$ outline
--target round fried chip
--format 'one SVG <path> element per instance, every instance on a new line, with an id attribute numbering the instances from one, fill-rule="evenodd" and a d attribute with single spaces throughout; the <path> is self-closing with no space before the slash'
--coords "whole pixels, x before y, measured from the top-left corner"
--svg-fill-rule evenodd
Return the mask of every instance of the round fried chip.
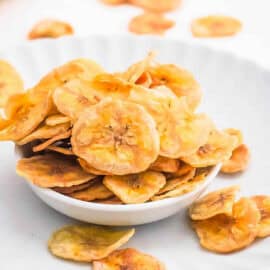
<path id="1" fill-rule="evenodd" d="M 171 11 L 178 8 L 180 6 L 181 2 L 181 0 L 157 0 L 159 1 L 153 0 L 129 0 L 130 3 L 137 6 L 141 7 L 146 10 L 150 10 L 150 11 L 163 13 L 164 12 Z"/>
<path id="2" fill-rule="evenodd" d="M 103 182 L 105 186 L 109 189 L 119 198 L 126 204 L 134 204 L 146 202 L 164 186 L 166 182 L 165 176 L 162 173 L 150 171 L 147 171 L 139 174 L 120 176 L 105 176 Z"/>
<path id="3" fill-rule="evenodd" d="M 72 148 L 75 154 L 80 158 L 84 159 L 96 169 L 117 175 L 122 175 L 140 172 L 146 170 L 157 157 L 159 150 L 159 138 L 154 121 L 144 108 L 138 105 L 126 101 L 106 99 L 84 111 L 78 120 L 74 125 L 71 138 Z"/>
<path id="4" fill-rule="evenodd" d="M 165 270 L 165 266 L 159 261 L 155 258 L 149 255 L 143 253 L 135 249 L 128 248 L 126 249 L 118 250 L 113 252 L 107 257 L 101 260 L 93 262 L 93 270 L 129 270 Z"/>
<path id="5" fill-rule="evenodd" d="M 194 37 L 219 37 L 232 36 L 236 34 L 242 29 L 242 25 L 240 21 L 237 19 L 232 17 L 226 16 L 211 15 L 205 17 L 199 18 L 193 21 L 191 25 L 191 30 Z"/>
<path id="6" fill-rule="evenodd" d="M 111 175 L 110 173 L 103 171 L 97 169 L 93 167 L 86 161 L 80 158 L 78 158 L 78 161 L 81 166 L 86 172 L 96 175 Z"/>
<path id="7" fill-rule="evenodd" d="M 258 227 L 257 237 L 265 237 L 270 235 L 270 196 L 261 195 L 257 195 L 250 198 L 256 203 L 258 209 L 259 209 L 261 216 L 261 218 Z"/>
<path id="8" fill-rule="evenodd" d="M 48 116 L 45 121 L 46 125 L 51 126 L 57 126 L 57 125 L 66 123 L 70 122 L 70 118 L 64 115 L 60 114 L 56 114 L 54 115 Z"/>
<path id="9" fill-rule="evenodd" d="M 48 146 L 44 149 L 59 153 L 64 155 L 73 156 L 74 154 L 71 149 L 67 148 L 54 145 L 50 145 Z"/>
<path id="10" fill-rule="evenodd" d="M 67 35 L 71 35 L 75 32 L 74 31 L 71 25 L 63 21 L 50 19 L 44 19 L 35 24 L 31 30 L 28 35 L 28 39 L 33 40 L 31 39 L 48 38 L 55 38 Z"/>
<path id="11" fill-rule="evenodd" d="M 85 183 L 79 184 L 80 185 L 75 185 L 68 187 L 54 187 L 53 190 L 59 193 L 66 194 L 72 194 L 72 193 L 84 190 L 88 188 L 95 183 L 95 179 L 93 180 L 91 180 Z"/>
<path id="12" fill-rule="evenodd" d="M 219 253 L 227 253 L 242 249 L 246 247 L 252 243 L 256 237 L 258 230 L 258 226 L 260 219 L 260 213 L 255 203 L 250 199 L 246 198 L 242 198 L 234 204 L 233 209 L 232 216 L 221 214 L 205 220 L 197 221 L 193 221 L 193 226 L 200 240 L 201 246 L 211 251 Z"/>
<path id="13" fill-rule="evenodd" d="M 226 133 L 215 130 L 212 130 L 209 136 L 208 140 L 205 145 L 201 146 L 194 154 L 180 158 L 184 161 L 194 167 L 203 167 L 212 166 L 230 159 L 234 148 L 237 143 L 237 138 Z"/>
<path id="14" fill-rule="evenodd" d="M 155 162 L 151 164 L 151 165 L 149 169 L 155 171 L 171 173 L 177 172 L 179 168 L 180 162 L 179 160 L 175 159 L 168 158 L 160 156 L 159 156 Z"/>
<path id="15" fill-rule="evenodd" d="M 48 188 L 57 187 L 69 187 L 87 182 L 97 177 L 96 175 L 92 175 L 86 172 L 81 168 L 77 162 L 72 159 L 68 159 L 64 156 L 55 154 L 47 154 L 43 155 L 34 156 L 29 158 L 24 158 L 18 161 L 16 169 L 17 174 L 23 177 L 30 182 L 40 187 Z"/>
<path id="16" fill-rule="evenodd" d="M 114 194 L 103 184 L 101 179 L 99 179 L 92 184 L 92 185 L 85 189 L 80 191 L 77 191 L 73 193 L 69 194 L 69 196 L 71 196 L 73 198 L 84 201 L 91 201 L 103 199 L 107 199 L 114 196 Z"/>
<path id="17" fill-rule="evenodd" d="M 214 191 L 207 194 L 195 202 L 189 209 L 189 215 L 191 219 L 196 220 L 204 220 L 215 216 L 219 214 L 221 214 L 232 215 L 232 211 L 235 200 L 236 195 L 238 192 L 240 188 L 239 186 L 233 186 L 229 187 Z"/>
<path id="18" fill-rule="evenodd" d="M 135 231 L 134 229 L 122 230 L 117 230 L 107 227 L 92 225 L 83 226 L 75 225 L 73 226 L 67 226 L 55 232 L 50 239 L 48 243 L 48 247 L 52 254 L 58 257 L 71 260 L 85 262 L 92 262 L 90 261 L 101 259 L 108 256 L 112 252 L 124 244 L 134 235 Z"/>
<path id="19" fill-rule="evenodd" d="M 162 65 L 158 65 L 149 69 L 149 72 L 152 79 L 152 88 L 157 86 L 164 85 L 168 87 L 179 97 L 185 96 L 187 98 L 187 102 L 189 106 L 192 110 L 196 109 L 200 103 L 202 96 L 202 92 L 200 87 L 198 83 L 190 72 L 184 69 L 172 64 L 164 64 Z"/>
<path id="20" fill-rule="evenodd" d="M 175 24 L 175 22 L 169 19 L 165 18 L 163 14 L 161 13 L 144 12 L 144 13 L 133 18 L 132 19 L 129 24 L 129 31 L 133 33 L 140 34 L 150 34 L 163 35 L 168 29 L 172 28 Z"/>
<path id="21" fill-rule="evenodd" d="M 242 144 L 235 149 L 233 150 L 232 155 L 229 160 L 225 161 L 221 169 L 221 172 L 226 173 L 235 173 L 244 171 L 247 169 L 250 159 L 250 152 L 248 148 L 245 144 Z"/>

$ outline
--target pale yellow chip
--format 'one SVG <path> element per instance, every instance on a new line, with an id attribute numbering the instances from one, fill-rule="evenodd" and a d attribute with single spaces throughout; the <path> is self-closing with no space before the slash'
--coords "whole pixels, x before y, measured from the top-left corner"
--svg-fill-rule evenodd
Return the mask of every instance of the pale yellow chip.
<path id="1" fill-rule="evenodd" d="M 228 128 L 223 131 L 231 136 L 235 136 L 237 140 L 237 142 L 235 147 L 237 147 L 241 145 L 241 143 L 242 145 L 244 141 L 242 132 L 240 130 L 233 128 Z"/>
<path id="2" fill-rule="evenodd" d="M 219 253 L 227 253 L 242 249 L 248 246 L 255 240 L 258 230 L 258 225 L 260 221 L 260 213 L 255 203 L 251 199 L 243 198 L 234 204 L 233 209 L 232 216 L 225 215 L 221 214 L 205 220 L 193 221 L 193 226 L 200 240 L 201 246 L 211 251 Z"/>
<path id="3" fill-rule="evenodd" d="M 256 203 L 261 215 L 261 218 L 258 227 L 257 237 L 265 237 L 270 235 L 270 196 L 261 195 L 257 195 L 250 198 Z"/>
<path id="4" fill-rule="evenodd" d="M 157 259 L 147 254 L 141 252 L 135 249 L 129 248 L 125 249 L 119 250 L 113 252 L 107 257 L 101 260 L 93 262 L 93 270 L 149 270 L 165 270 L 165 265 Z"/>
<path id="5" fill-rule="evenodd" d="M 216 215 L 221 214 L 232 215 L 232 211 L 236 196 L 240 188 L 239 186 L 231 186 L 229 187 L 220 189 L 209 193 L 204 196 L 195 202 L 189 209 L 189 214 L 191 219 L 196 220 L 203 220 L 216 216 Z"/>
<path id="6" fill-rule="evenodd" d="M 159 13 L 145 12 L 144 13 L 133 18 L 132 19 L 129 23 L 129 31 L 136 34 L 148 34 L 163 35 L 168 29 L 172 28 L 175 24 L 175 22 L 169 19 L 165 18 L 163 14 Z"/>
<path id="7" fill-rule="evenodd" d="M 18 161 L 16 169 L 17 174 L 23 177 L 28 181 L 40 187 L 48 188 L 57 187 L 68 187 L 81 184 L 89 181 L 97 177 L 88 173 L 83 170 L 82 169 L 77 162 L 72 159 L 68 159 L 64 156 L 55 154 L 46 154 L 42 155 L 35 156 L 28 158 L 24 158 Z"/>
<path id="8" fill-rule="evenodd" d="M 202 92 L 200 87 L 198 83 L 190 72 L 184 69 L 172 64 L 164 64 L 162 65 L 158 65 L 150 69 L 149 72 L 152 79 L 152 83 L 151 86 L 152 88 L 157 86 L 164 85 L 168 87 L 179 97 L 185 96 L 187 98 L 187 102 L 191 110 L 195 110 L 200 103 L 202 96 Z"/>
<path id="9" fill-rule="evenodd" d="M 88 109 L 83 113 L 73 127 L 71 140 L 73 152 L 79 157 L 85 160 L 95 168 L 102 171 L 117 175 L 122 175 L 140 172 L 146 170 L 157 157 L 159 150 L 159 138 L 154 121 L 144 108 L 138 105 L 125 101 L 107 99 Z"/>
<path id="10" fill-rule="evenodd" d="M 99 179 L 92 184 L 92 185 L 87 188 L 83 190 L 79 191 L 69 194 L 69 196 L 71 196 L 73 198 L 84 201 L 92 201 L 96 200 L 107 199 L 114 196 L 114 194 L 103 184 L 101 179 Z"/>
<path id="11" fill-rule="evenodd" d="M 73 226 L 68 226 L 64 227 L 53 234 L 48 243 L 48 247 L 51 253 L 56 256 L 65 259 L 76 261 L 87 262 L 91 262 L 106 257 L 115 250 L 124 244 L 134 235 L 135 231 L 134 229 L 121 230 L 117 230 L 107 227 L 92 225 L 85 225 L 87 226 L 79 225 L 75 225 Z"/>
<path id="12" fill-rule="evenodd" d="M 130 3 L 137 6 L 141 7 L 146 10 L 149 10 L 154 12 L 161 13 L 169 11 L 171 11 L 178 8 L 180 5 L 182 1 L 180 0 L 138 0 L 129 0 Z"/>
<path id="13" fill-rule="evenodd" d="M 95 183 L 95 179 L 93 180 L 91 180 L 85 183 L 79 184 L 80 185 L 75 185 L 68 187 L 54 187 L 53 190 L 59 193 L 65 194 L 69 195 L 67 194 L 72 194 L 72 193 L 84 190 L 88 188 Z"/>
<path id="14" fill-rule="evenodd" d="M 148 171 L 138 174 L 122 176 L 105 176 L 103 182 L 105 186 L 109 189 L 119 198 L 126 204 L 132 204 L 143 203 L 147 201 L 155 194 L 165 185 L 166 181 L 165 177 L 162 173 L 150 171 Z"/>
<path id="15" fill-rule="evenodd" d="M 208 140 L 205 145 L 202 146 L 193 154 L 182 158 L 183 161 L 189 164 L 194 167 L 203 167 L 212 166 L 230 159 L 234 148 L 237 143 L 237 138 L 226 133 L 217 130 L 213 130 L 210 134 Z"/>
<path id="16" fill-rule="evenodd" d="M 55 145 L 50 145 L 48 146 L 44 149 L 59 153 L 65 155 L 72 156 L 74 155 L 73 151 L 69 148 L 67 148 Z"/>
<path id="17" fill-rule="evenodd" d="M 227 16 L 212 15 L 200 18 L 199 18 L 193 21 L 191 25 L 191 29 L 193 36 L 202 38 L 205 37 L 223 37 L 236 35 L 242 28 L 242 24 L 241 23 L 238 19 L 231 17 Z"/>
<path id="18" fill-rule="evenodd" d="M 74 32 L 73 28 L 70 24 L 63 21 L 50 19 L 44 19 L 35 24 L 31 30 L 28 35 L 28 39 L 33 40 L 31 39 L 48 38 L 56 38 L 67 35 L 72 35 Z"/>
<path id="19" fill-rule="evenodd" d="M 103 171 L 97 169 L 93 167 L 86 161 L 80 158 L 78 158 L 78 161 L 81 166 L 86 172 L 96 175 L 111 175 L 110 173 Z"/>
<path id="20" fill-rule="evenodd" d="M 13 66 L 12 66 L 7 62 L 3 60 L 0 60 L 0 108 L 4 107 L 10 97 L 13 95 L 23 92 L 24 88 L 24 85 L 22 80 L 20 76 Z"/>
<path id="21" fill-rule="evenodd" d="M 225 161 L 221 169 L 221 172 L 226 173 L 234 173 L 241 172 L 246 170 L 249 164 L 250 158 L 250 152 L 248 148 L 244 143 L 233 150 L 232 155 L 229 160 Z"/>
<path id="22" fill-rule="evenodd" d="M 55 114 L 55 115 L 48 116 L 45 121 L 46 125 L 51 126 L 56 126 L 60 124 L 70 123 L 68 122 L 70 122 L 70 118 L 64 115 L 59 114 Z"/>
<path id="23" fill-rule="evenodd" d="M 177 172 L 179 168 L 180 164 L 180 161 L 176 159 L 167 158 L 165 157 L 159 156 L 155 162 L 151 164 L 150 168 L 148 169 L 155 171 L 171 173 Z"/>

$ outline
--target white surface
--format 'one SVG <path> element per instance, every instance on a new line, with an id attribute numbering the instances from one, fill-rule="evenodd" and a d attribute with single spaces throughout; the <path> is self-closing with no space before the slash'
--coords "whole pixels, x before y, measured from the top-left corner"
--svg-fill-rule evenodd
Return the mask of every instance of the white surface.
<path id="1" fill-rule="evenodd" d="M 244 133 L 246 142 L 252 150 L 252 164 L 246 173 L 232 177 L 218 177 L 209 189 L 239 183 L 242 187 L 241 195 L 270 194 L 269 175 L 268 169 L 270 165 L 269 155 L 270 147 L 268 140 L 270 136 L 270 127 L 268 123 L 270 109 L 268 103 L 270 96 L 269 88 L 270 82 L 270 73 L 249 62 L 242 60 L 231 55 L 213 51 L 191 43 L 184 43 L 175 41 L 167 42 L 147 39 L 127 40 L 116 37 L 109 42 L 105 43 L 102 37 L 94 41 L 90 38 L 81 49 L 80 53 L 73 49 L 73 57 L 88 56 L 93 58 L 111 70 L 125 67 L 130 63 L 141 58 L 150 49 L 159 49 L 161 62 L 177 63 L 192 71 L 200 82 L 205 95 L 201 110 L 208 112 L 220 127 L 239 127 Z M 45 270 L 49 269 L 68 270 L 79 269 L 77 264 L 60 260 L 52 257 L 46 250 L 45 244 L 52 231 L 65 224 L 75 222 L 51 209 L 35 197 L 27 185 L 14 173 L 15 163 L 12 145 L 8 143 L 1 143 L 0 220 L 0 238 L 3 244 L 0 246 L 1 270 L 14 270 L 29 269 Z M 200 248 L 197 238 L 190 227 L 184 211 L 161 222 L 137 227 L 137 234 L 126 246 L 134 247 L 158 257 L 166 264 L 169 270 L 189 269 L 226 270 L 269 270 L 270 257 L 269 252 L 270 239 L 264 239 L 256 242 L 246 250 L 229 255 L 219 255 L 208 252 Z M 75 41 L 62 39 L 57 42 L 62 49 L 60 56 L 54 54 L 54 44 L 47 42 L 47 51 L 36 49 L 41 47 L 34 45 L 33 50 L 39 51 L 40 59 L 36 61 L 30 61 L 32 53 L 20 55 L 20 50 L 9 50 L 5 57 L 16 65 L 25 77 L 28 85 L 34 81 L 51 67 L 50 57 L 57 58 L 60 64 L 70 57 L 70 49 L 77 46 Z M 89 269 L 89 265 L 82 265 L 80 269 Z M 102 48 L 102 54 L 97 54 Z"/>

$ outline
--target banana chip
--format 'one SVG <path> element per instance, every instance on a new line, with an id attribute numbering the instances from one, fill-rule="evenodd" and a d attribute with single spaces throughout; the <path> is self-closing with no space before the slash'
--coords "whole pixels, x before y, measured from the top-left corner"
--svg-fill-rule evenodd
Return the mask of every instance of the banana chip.
<path id="1" fill-rule="evenodd" d="M 242 25 L 240 21 L 234 18 L 226 16 L 216 16 L 212 15 L 210 16 L 204 17 L 194 20 L 191 25 L 191 29 L 193 36 L 198 37 L 219 37 L 232 36 L 236 34 L 242 29 Z"/>
<path id="2" fill-rule="evenodd" d="M 223 214 L 215 216 L 211 218 L 205 220 L 197 221 L 193 221 L 193 226 L 200 240 L 200 244 L 205 248 L 211 251 L 219 253 L 227 253 L 242 249 L 249 245 L 253 242 L 256 237 L 258 230 L 258 226 L 260 219 L 260 213 L 255 203 L 251 199 L 243 198 L 236 202 L 233 207 L 232 216 L 228 216 Z"/>
<path id="3" fill-rule="evenodd" d="M 48 117 L 47 117 L 45 121 L 46 125 L 51 126 L 56 126 L 60 124 L 70 123 L 68 122 L 70 122 L 70 118 L 64 115 L 58 114 L 54 114 L 56 115 L 52 115 Z"/>
<path id="4" fill-rule="evenodd" d="M 28 97 L 27 93 L 18 93 L 20 94 L 15 94 L 9 97 L 4 107 L 4 112 L 6 116 L 7 120 L 8 119 L 16 118 L 16 115 L 20 108 L 21 108 L 25 105 L 24 104 L 28 102 Z"/>
<path id="5" fill-rule="evenodd" d="M 141 74 L 141 75 L 135 83 L 138 85 L 148 88 L 150 88 L 152 84 L 153 83 L 152 78 L 149 72 L 145 72 Z"/>
<path id="6" fill-rule="evenodd" d="M 215 216 L 219 214 L 225 214 L 230 216 L 232 213 L 233 206 L 237 192 L 240 190 L 239 186 L 232 186 L 230 187 L 229 187 L 214 191 L 209 193 L 198 200 L 190 207 L 189 212 L 190 218 L 194 220 L 204 220 Z"/>
<path id="7" fill-rule="evenodd" d="M 33 40 L 31 39 L 48 38 L 55 38 L 67 35 L 71 35 L 75 32 L 74 31 L 71 25 L 67 23 L 62 21 L 49 19 L 46 19 L 41 21 L 34 25 L 34 26 L 31 30 L 28 35 L 28 39 Z"/>
<path id="8" fill-rule="evenodd" d="M 8 100 L 12 95 L 17 94 L 24 91 L 24 85 L 22 80 L 20 76 L 16 70 L 7 62 L 3 60 L 0 60 L 0 108 L 4 107 Z"/>
<path id="9" fill-rule="evenodd" d="M 97 169 L 93 167 L 88 163 L 84 160 L 80 158 L 79 157 L 78 161 L 81 166 L 86 172 L 96 175 L 112 175 L 109 173 L 104 171 L 98 170 Z"/>
<path id="10" fill-rule="evenodd" d="M 147 171 L 136 175 L 114 176 L 105 176 L 103 182 L 105 186 L 109 189 L 126 204 L 134 204 L 146 202 L 164 186 L 166 182 L 165 176 L 162 173 L 150 171 Z"/>
<path id="11" fill-rule="evenodd" d="M 54 145 L 50 145 L 48 146 L 44 149 L 59 153 L 64 155 L 73 156 L 74 154 L 71 149 L 58 146 Z"/>
<path id="12" fill-rule="evenodd" d="M 110 204 L 116 205 L 123 204 L 123 203 L 120 199 L 115 196 L 114 197 L 102 200 L 97 200 L 93 202 L 97 203 Z"/>
<path id="13" fill-rule="evenodd" d="M 128 0 L 100 0 L 104 3 L 110 5 L 120 5 L 126 3 L 128 3 Z"/>
<path id="14" fill-rule="evenodd" d="M 159 261 L 155 258 L 149 255 L 143 253 L 135 249 L 128 248 L 126 249 L 118 250 L 113 252 L 107 257 L 101 260 L 93 262 L 93 270 L 129 270 L 127 269 L 134 270 L 165 270 L 164 264 Z"/>
<path id="15" fill-rule="evenodd" d="M 260 212 L 261 216 L 261 218 L 258 227 L 257 237 L 265 237 L 270 235 L 270 196 L 258 195 L 257 196 L 253 196 L 251 199 L 255 202 Z"/>
<path id="16" fill-rule="evenodd" d="M 157 158 L 159 150 L 159 140 L 157 131 L 153 120 L 149 114 L 140 106 L 129 102 L 117 100 L 112 100 L 108 99 L 101 102 L 85 111 L 74 125 L 71 138 L 72 148 L 75 154 L 80 158 L 84 159 L 96 169 L 117 175 L 122 175 L 140 172 L 146 170 L 150 165 Z"/>
<path id="17" fill-rule="evenodd" d="M 245 144 L 242 144 L 235 149 L 233 150 L 231 158 L 223 163 L 223 165 L 221 169 L 221 172 L 226 173 L 235 173 L 245 171 L 248 166 L 250 158 L 250 152 L 248 148 Z"/>
<path id="18" fill-rule="evenodd" d="M 157 86 L 164 85 L 168 87 L 179 97 L 185 96 L 187 98 L 187 102 L 189 106 L 192 110 L 196 109 L 200 103 L 202 96 L 202 92 L 200 87 L 198 83 L 190 72 L 175 65 L 171 64 L 162 64 L 164 65 L 159 65 L 150 69 L 149 72 L 152 79 L 152 83 L 151 87 L 155 87 Z"/>
<path id="19" fill-rule="evenodd" d="M 159 0 L 158 2 L 155 0 L 129 0 L 130 3 L 137 6 L 141 7 L 146 10 L 149 10 L 154 12 L 161 13 L 169 11 L 171 11 L 178 8 L 180 6 L 181 2 L 181 0 Z"/>
<path id="20" fill-rule="evenodd" d="M 197 152 L 189 156 L 183 157 L 182 160 L 187 163 L 194 167 L 203 167 L 212 166 L 230 159 L 232 154 L 233 150 L 237 144 L 237 139 L 235 136 L 231 136 L 224 132 L 216 131 L 218 130 L 213 130 L 210 134 L 208 140 L 205 145 L 201 146 L 197 151 Z"/>
<path id="21" fill-rule="evenodd" d="M 83 226 L 76 225 L 65 227 L 55 232 L 50 239 L 48 243 L 48 247 L 52 254 L 58 257 L 71 260 L 85 262 L 92 262 L 90 261 L 101 259 L 108 256 L 112 252 L 124 244 L 134 235 L 135 231 L 134 229 L 122 230 L 115 230 L 107 227 L 91 225 Z"/>
<path id="22" fill-rule="evenodd" d="M 97 180 L 99 181 L 97 181 L 87 188 L 83 190 L 79 191 L 69 194 L 71 197 L 79 200 L 88 201 L 92 201 L 96 200 L 107 199 L 114 196 L 114 194 L 104 185 L 100 179 Z"/>
<path id="23" fill-rule="evenodd" d="M 45 154 L 22 159 L 18 161 L 16 169 L 17 174 L 23 177 L 30 182 L 40 187 L 48 188 L 57 187 L 69 187 L 87 182 L 97 177 L 84 171 L 73 159 L 68 159 L 64 156 L 53 154 Z"/>
<path id="24" fill-rule="evenodd" d="M 84 190 L 90 187 L 95 181 L 96 180 L 91 180 L 89 181 L 81 184 L 68 187 L 56 187 L 52 189 L 59 193 L 65 194 L 69 195 L 67 194 L 72 194 L 72 193 Z"/>
<path id="25" fill-rule="evenodd" d="M 237 129 L 231 128 L 227 128 L 229 129 L 225 129 L 224 132 L 230 135 L 231 136 L 232 136 L 236 137 L 237 141 L 235 148 L 236 146 L 236 148 L 242 144 L 243 144 L 243 135 L 241 131 Z"/>
<path id="26" fill-rule="evenodd" d="M 144 13 L 135 17 L 130 21 L 129 26 L 129 31 L 133 33 L 140 34 L 148 34 L 163 35 L 168 29 L 172 28 L 175 24 L 175 22 L 169 19 L 165 18 L 163 14 L 161 13 L 144 12 Z"/>
<path id="27" fill-rule="evenodd" d="M 152 164 L 151 165 L 149 169 L 155 171 L 171 173 L 177 172 L 179 168 L 180 162 L 179 160 L 175 159 L 168 158 L 160 156 L 159 156 L 156 161 Z"/>
<path id="28" fill-rule="evenodd" d="M 196 169 L 191 166 L 180 161 L 178 170 L 172 173 L 167 173 L 166 176 L 167 179 L 171 179 L 180 177 L 180 178 L 184 176 L 191 175 L 193 177 L 195 175 Z"/>

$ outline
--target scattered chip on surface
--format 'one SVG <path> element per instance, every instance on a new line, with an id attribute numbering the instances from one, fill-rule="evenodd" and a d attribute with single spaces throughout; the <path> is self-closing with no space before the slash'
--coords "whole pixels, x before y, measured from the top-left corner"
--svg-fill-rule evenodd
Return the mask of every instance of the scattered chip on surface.
<path id="1" fill-rule="evenodd" d="M 108 256 L 112 252 L 124 244 L 134 235 L 135 231 L 134 229 L 122 230 L 117 230 L 107 227 L 92 225 L 82 226 L 84 225 L 76 225 L 72 226 L 67 226 L 55 232 L 50 239 L 48 243 L 48 247 L 51 253 L 56 256 L 61 258 L 75 261 L 86 262 L 91 262 L 95 260 L 101 259 Z"/>
<path id="2" fill-rule="evenodd" d="M 109 5 L 119 5 L 123 4 L 128 3 L 128 0 L 101 0 L 101 2 L 102 2 Z"/>
<path id="3" fill-rule="evenodd" d="M 174 10 L 178 8 L 180 5 L 182 1 L 180 0 L 138 0 L 129 0 L 130 3 L 143 8 L 143 9 L 148 10 L 154 12 L 161 13 Z"/>

